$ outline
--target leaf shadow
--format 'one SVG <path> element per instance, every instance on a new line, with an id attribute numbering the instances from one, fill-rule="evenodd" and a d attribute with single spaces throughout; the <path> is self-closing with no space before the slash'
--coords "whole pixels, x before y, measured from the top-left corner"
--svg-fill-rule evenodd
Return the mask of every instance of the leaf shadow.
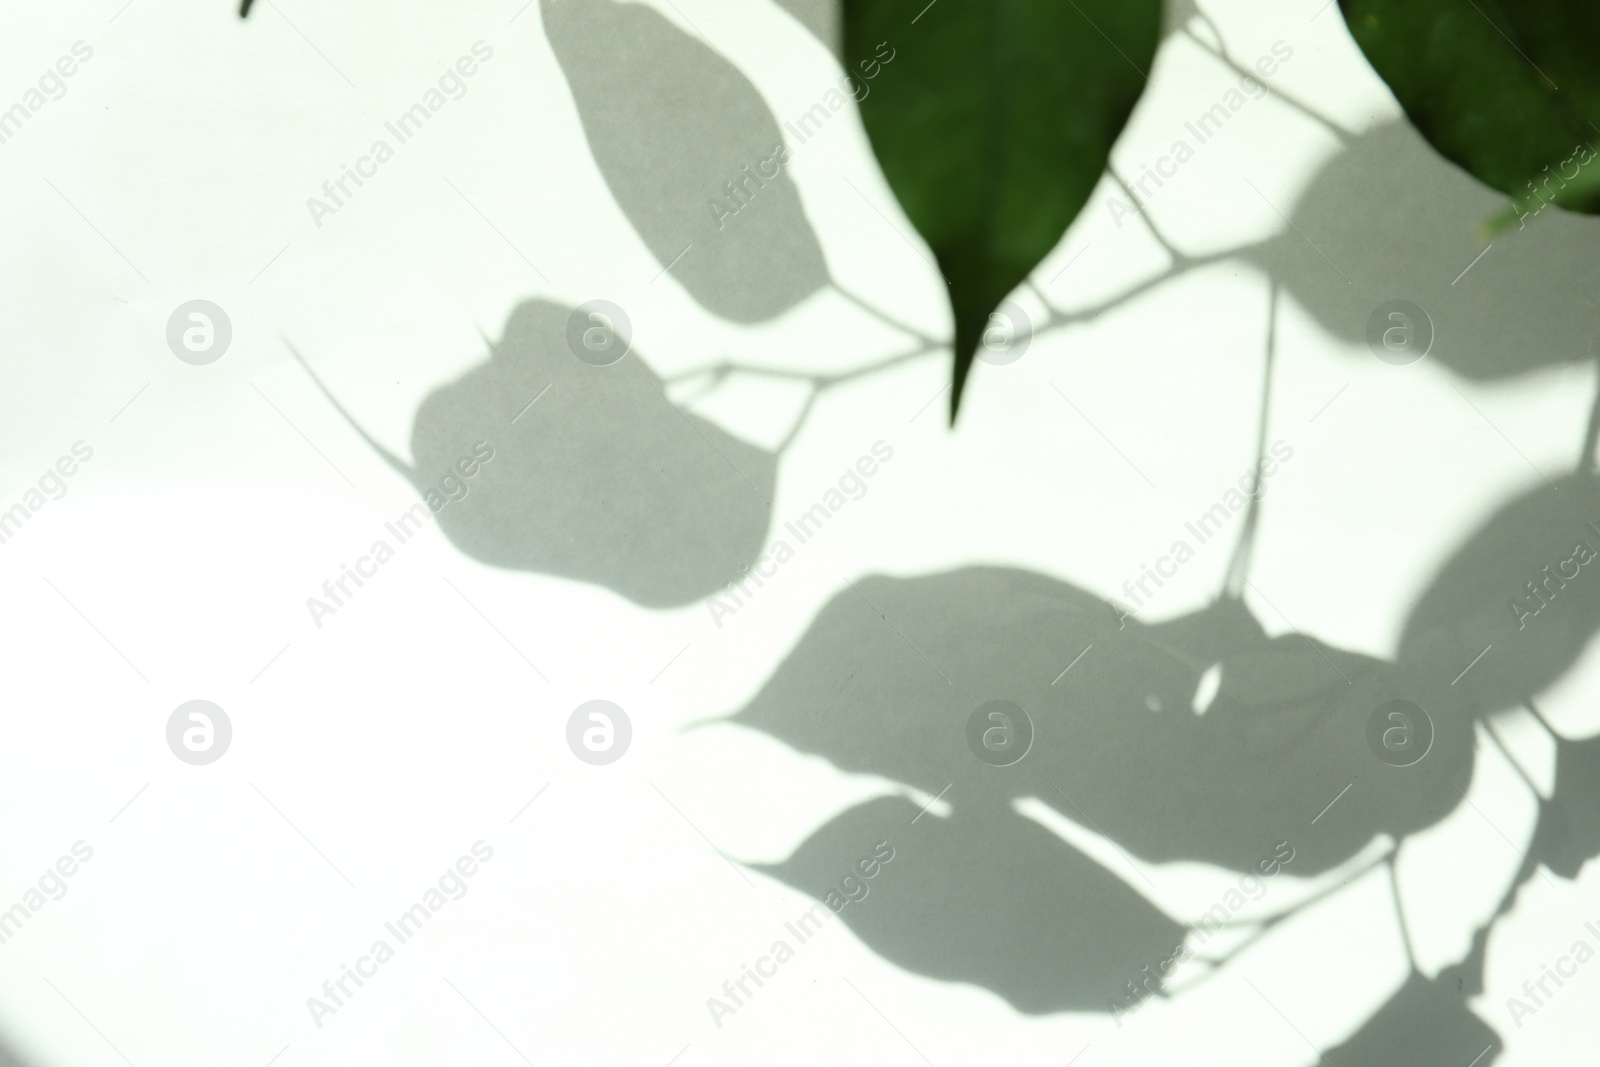
<path id="1" fill-rule="evenodd" d="M 647 6 L 610 0 L 540 0 L 547 37 L 569 85 L 594 160 L 618 204 L 659 264 L 711 313 L 737 323 L 758 323 L 780 315 L 830 282 L 824 256 L 778 150 L 785 144 L 777 120 L 755 86 L 705 39 L 687 33 Z"/>
<path id="2" fill-rule="evenodd" d="M 1505 209 L 1507 200 L 1437 155 L 1408 122 L 1386 123 L 1349 138 L 1289 210 L 1290 225 L 1279 235 L 1241 253 L 1286 287 L 1325 329 L 1349 343 L 1366 345 L 1373 314 L 1390 301 L 1407 300 L 1422 308 L 1431 321 L 1431 346 L 1425 355 L 1470 380 L 1496 380 L 1551 366 L 1592 361 L 1600 350 L 1600 312 L 1590 280 L 1600 248 L 1600 220 L 1550 209 L 1486 243 L 1478 236 L 1481 226 Z"/>
<path id="3" fill-rule="evenodd" d="M 1066 1010 L 1103 1011 L 1126 992 L 1123 986 L 1147 965 L 1169 957 L 1182 942 L 1186 930 L 1101 865 L 1034 822 L 1002 807 L 961 805 L 946 819 L 900 797 L 881 797 L 850 809 L 823 826 L 782 863 L 755 868 L 822 901 L 845 901 L 838 914 L 856 935 L 884 958 L 908 970 L 946 980 L 970 982 L 997 993 L 1019 1011 L 1035 1014 Z M 866 876 L 859 865 L 881 841 L 893 850 L 893 859 Z"/>
<path id="4" fill-rule="evenodd" d="M 464 554 L 492 566 L 544 573 L 604 586 L 647 608 L 678 607 L 703 599 L 741 577 L 757 558 L 769 528 L 778 456 L 747 443 L 667 399 L 662 380 L 633 351 L 609 366 L 594 366 L 576 357 L 569 346 L 570 309 L 540 298 L 517 305 L 487 361 L 428 395 L 415 416 L 409 465 L 355 427 L 421 494 L 444 534 Z"/>
<path id="5" fill-rule="evenodd" d="M 1459 805 L 1473 775 L 1474 722 L 1446 684 L 1294 634 L 1268 637 L 1242 602 L 1225 598 L 1190 616 L 1146 626 L 1073 586 L 1031 572 L 999 567 L 972 567 L 914 578 L 865 577 L 831 600 L 767 684 L 730 719 L 852 773 L 877 774 L 950 804 L 951 818 L 902 810 L 909 801 L 880 801 L 832 820 L 769 873 L 819 898 L 877 834 L 914 855 L 924 872 L 844 917 L 876 952 L 919 973 L 982 984 L 1022 1011 L 1109 1010 L 1106 996 L 1175 952 L 1188 923 L 1160 916 L 1136 884 L 1111 874 L 1053 831 L 1017 813 L 1016 803 L 1033 797 L 1088 833 L 1149 864 L 1189 860 L 1250 874 L 1287 842 L 1297 876 L 1317 875 L 1350 861 L 1382 834 L 1396 839 L 1435 824 Z M 1369 725 L 1376 711 L 1397 698 L 1428 707 L 1434 736 L 1420 763 L 1396 767 L 1371 747 Z M 1031 743 L 1021 761 L 1002 767 L 980 757 L 969 729 L 975 711 L 994 699 L 1015 703 L 1032 723 Z M 1032 879 L 1052 886 L 1059 906 L 1053 919 L 1027 904 L 1028 943 L 985 913 L 1013 899 L 1032 902 Z"/>
<path id="6" fill-rule="evenodd" d="M 1499 1059 L 1500 1035 L 1469 1008 L 1467 998 L 1479 990 L 1467 990 L 1461 977 L 1469 967 L 1459 966 L 1445 969 L 1433 980 L 1413 971 L 1401 988 L 1354 1034 L 1325 1053 L 1325 1062 L 1342 1067 L 1388 1067 L 1402 1063 L 1410 1067 L 1488 1067 Z"/>
<path id="7" fill-rule="evenodd" d="M 1411 611 L 1402 633 L 1398 657 L 1402 663 L 1427 660 L 1454 667 L 1452 685 L 1483 714 L 1521 707 L 1563 676 L 1575 664 L 1600 627 L 1600 576 L 1588 572 L 1600 568 L 1600 482 L 1593 473 L 1582 471 L 1539 485 L 1502 505 L 1442 564 Z"/>

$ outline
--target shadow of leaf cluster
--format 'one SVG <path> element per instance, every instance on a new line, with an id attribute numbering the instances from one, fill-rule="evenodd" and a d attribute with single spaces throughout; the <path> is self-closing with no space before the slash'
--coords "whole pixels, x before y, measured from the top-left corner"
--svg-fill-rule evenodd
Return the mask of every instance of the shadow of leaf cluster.
<path id="1" fill-rule="evenodd" d="M 1484 720 L 1529 702 L 1569 671 L 1600 625 L 1600 579 L 1577 546 L 1600 550 L 1596 479 L 1580 471 L 1508 501 L 1442 565 L 1409 617 L 1393 661 L 1361 655 L 1295 632 L 1272 637 L 1237 596 L 1158 624 L 1124 617 L 1084 589 L 1026 570 L 981 566 L 910 578 L 865 577 L 831 599 L 757 695 L 730 720 L 851 773 L 882 775 L 908 792 L 859 804 L 827 822 L 767 874 L 821 900 L 874 841 L 890 841 L 898 857 L 842 918 L 867 946 L 908 971 L 990 989 L 1021 1012 L 1106 1011 L 1145 967 L 1169 956 L 1196 928 L 1156 907 L 1128 869 L 1113 870 L 1080 843 L 1093 837 L 1144 863 L 1198 862 L 1249 874 L 1284 841 L 1294 847 L 1296 875 L 1320 875 L 1349 862 L 1382 835 L 1397 841 L 1436 825 L 1464 801 Z M 661 379 L 634 353 L 609 368 L 584 364 L 565 341 L 570 309 L 540 298 L 516 308 L 486 362 L 430 395 L 415 417 L 411 464 L 390 459 L 422 493 L 482 439 L 496 450 L 467 495 L 439 511 L 440 526 L 462 552 L 485 563 L 599 584 L 648 607 L 684 606 L 738 579 L 758 556 L 770 527 L 777 458 L 670 402 Z M 602 180 L 659 267 L 706 311 L 737 324 L 766 323 L 833 282 L 794 181 L 761 167 L 786 136 L 750 80 L 704 39 L 645 6 L 608 0 L 540 0 L 546 29 Z M 1505 203 L 1432 152 L 1408 125 L 1393 122 L 1350 136 L 1295 202 L 1284 234 L 1216 257 L 1252 262 L 1362 358 L 1372 312 L 1395 298 L 1420 304 L 1434 327 L 1430 357 L 1467 379 L 1495 380 L 1596 358 L 1597 317 L 1587 269 L 1600 249 L 1600 221 L 1542 217 L 1484 250 L 1475 229 Z M 1339 1064 L 1466 1064 L 1498 1041 L 1466 1001 L 1481 984 L 1485 926 L 1468 958 L 1430 980 L 1418 973 L 1329 1057 Z M 1600 852 L 1600 740 L 1559 740 L 1556 793 L 1544 802 L 1523 883 L 1538 865 L 1569 879 Z M 966 740 L 973 710 L 994 699 L 1020 706 L 1033 723 L 1032 746 L 1020 763 L 1000 768 L 978 759 Z M 1406 767 L 1381 759 L 1371 741 L 1373 715 L 1398 700 L 1424 710 L 1432 733 L 1425 757 Z M 826 44 L 839 25 L 828 4 L 780 2 Z M 1024 812 L 1041 803 L 1084 836 L 1077 839 Z M 907 799 L 912 793 L 944 798 L 930 809 Z M 1177 257 L 1172 276 L 1203 260 Z"/>

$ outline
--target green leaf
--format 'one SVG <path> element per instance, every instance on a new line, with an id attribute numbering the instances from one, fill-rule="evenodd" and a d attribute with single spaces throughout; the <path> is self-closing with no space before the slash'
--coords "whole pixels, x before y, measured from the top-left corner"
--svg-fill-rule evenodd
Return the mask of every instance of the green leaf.
<path id="1" fill-rule="evenodd" d="M 1488 185 L 1513 197 L 1513 208 L 1487 225 L 1491 234 L 1553 205 L 1587 214 L 1600 213 L 1600 166 L 1594 146 L 1600 139 L 1600 4 L 1585 0 L 1339 0 L 1351 32 L 1380 76 L 1386 81 L 1414 125 L 1438 152 Z"/>
<path id="2" fill-rule="evenodd" d="M 1101 178 L 1114 143 L 1145 86 L 1162 24 L 1160 0 L 866 0 L 847 0 L 844 11 L 844 50 L 851 73 L 875 72 L 860 106 L 864 124 L 884 173 L 907 216 L 932 249 L 948 286 L 955 324 L 955 364 L 950 416 L 954 419 L 968 373 L 992 311 L 1057 244 Z"/>

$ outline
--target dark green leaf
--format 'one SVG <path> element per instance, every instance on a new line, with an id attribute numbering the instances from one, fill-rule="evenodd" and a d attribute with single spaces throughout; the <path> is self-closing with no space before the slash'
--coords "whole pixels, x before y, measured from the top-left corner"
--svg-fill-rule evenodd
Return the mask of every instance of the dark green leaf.
<path id="1" fill-rule="evenodd" d="M 1101 178 L 1112 146 L 1146 84 L 1161 26 L 1160 0 L 937 0 L 848 0 L 844 15 L 844 48 L 851 70 L 892 55 L 893 61 L 880 67 L 861 106 L 863 121 L 886 177 L 909 219 L 929 244 L 947 283 L 955 321 L 955 360 L 952 420 L 958 408 L 964 382 L 992 311 L 1056 245 Z"/>
<path id="2" fill-rule="evenodd" d="M 1600 136 L 1600 5 L 1587 0 L 1343 0 L 1340 5 L 1356 40 L 1416 127 L 1440 153 L 1518 203 L 1504 222 L 1535 212 L 1547 202 L 1585 213 L 1600 213 L 1600 180 L 1593 146 Z"/>

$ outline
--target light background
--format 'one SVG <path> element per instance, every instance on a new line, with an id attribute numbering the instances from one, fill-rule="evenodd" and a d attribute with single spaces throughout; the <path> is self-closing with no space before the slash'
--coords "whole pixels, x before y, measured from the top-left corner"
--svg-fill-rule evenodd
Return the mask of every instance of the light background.
<path id="1" fill-rule="evenodd" d="M 854 366 L 896 349 L 894 334 L 827 292 L 763 327 L 737 328 L 706 313 L 649 254 L 602 182 L 534 4 L 263 2 L 244 24 L 220 1 L 100 0 L 9 8 L 0 19 L 0 105 L 8 106 L 79 39 L 95 55 L 0 152 L 5 389 L 0 394 L 0 508 L 80 439 L 95 456 L 0 553 L 0 638 L 5 674 L 0 905 L 8 905 L 79 838 L 95 856 L 0 954 L 0 1030 L 32 1065 L 505 1062 L 631 1064 L 1022 1063 L 1100 1065 L 1181 1061 L 1300 1065 L 1360 1026 L 1407 972 L 1382 874 L 1357 880 L 1266 940 L 1195 993 L 1114 1024 L 1104 1015 L 1021 1016 L 988 990 L 906 974 L 833 925 L 719 1029 L 704 1004 L 811 901 L 722 859 L 779 860 L 834 814 L 892 784 L 844 774 L 748 730 L 687 725 L 730 714 L 752 696 L 848 578 L 931 573 L 973 561 L 1017 565 L 1114 597 L 1253 461 L 1269 283 L 1242 257 L 1157 287 L 1097 321 L 1039 339 L 1015 365 L 977 367 L 956 432 L 943 421 L 947 357 L 937 354 L 828 392 L 781 461 L 774 516 L 792 518 L 880 439 L 895 458 L 749 605 L 717 625 L 704 604 L 653 612 L 597 586 L 478 565 L 430 527 L 319 630 L 304 603 L 417 498 L 330 407 L 285 347 L 289 338 L 373 435 L 403 457 L 420 400 L 475 364 L 519 301 L 612 299 L 630 313 L 636 350 L 663 375 L 725 358 L 772 366 Z M 1407 610 L 1437 564 L 1507 497 L 1573 465 L 1593 396 L 1593 370 L 1551 370 L 1491 385 L 1465 382 L 1434 361 L 1392 368 L 1283 299 L 1268 436 L 1295 448 L 1266 497 L 1250 602 L 1271 633 L 1298 630 L 1354 651 L 1390 657 Z M 1289 231 L 1283 216 L 1337 146 L 1322 127 L 1276 98 L 1252 102 L 1151 201 L 1151 213 L 1182 248 L 1214 252 Z M 947 329 L 941 284 L 880 176 L 855 113 L 840 113 L 789 167 L 835 278 L 927 332 Z M 1500 755 L 1485 747 L 1467 804 L 1402 853 L 1402 893 L 1424 967 L 1453 963 L 1510 879 L 1533 828 L 1536 799 Z M 1507 1041 L 1502 1065 L 1566 1063 L 1596 1039 L 1597 966 L 1518 1029 L 1503 1002 L 1600 917 L 1594 866 L 1578 884 L 1534 880 L 1490 944 L 1488 990 L 1474 1007 Z M 1322 0 L 1208 5 L 1247 63 L 1282 39 L 1294 55 L 1272 82 L 1354 133 L 1395 118 L 1397 107 Z M 801 115 L 840 77 L 829 51 L 774 3 L 661 0 L 661 14 L 737 63 L 780 119 Z M 1106 183 L 1035 279 L 1065 308 L 1106 299 L 1165 269 L 1166 255 L 1137 219 L 1113 220 Z M 1169 38 L 1114 162 L 1134 174 L 1237 79 L 1191 40 Z M 304 1003 L 479 838 L 496 850 L 471 887 L 319 1030 Z M 478 39 L 495 49 L 469 88 L 318 229 L 306 201 Z M 694 409 L 760 444 L 782 436 L 800 401 L 794 390 L 739 376 Z M 562 736 L 571 709 L 600 696 L 627 708 L 636 736 L 621 762 L 595 769 L 574 760 Z M 233 749 L 214 767 L 184 766 L 164 746 L 167 715 L 193 697 L 216 701 L 233 719 Z M 179 363 L 163 339 L 172 308 L 197 297 L 220 303 L 234 324 L 231 350 L 206 368 Z M 1197 610 L 1220 588 L 1229 545 L 1216 541 L 1166 586 L 1147 620 Z M 1171 915 L 1203 911 L 1235 878 L 1187 864 L 1145 868 Z M 1574 737 L 1600 730 L 1594 661 L 1572 673 L 1541 705 Z M 1551 774 L 1550 744 L 1509 723 L 1534 777 Z M 1323 886 L 1282 875 L 1266 904 Z"/>

